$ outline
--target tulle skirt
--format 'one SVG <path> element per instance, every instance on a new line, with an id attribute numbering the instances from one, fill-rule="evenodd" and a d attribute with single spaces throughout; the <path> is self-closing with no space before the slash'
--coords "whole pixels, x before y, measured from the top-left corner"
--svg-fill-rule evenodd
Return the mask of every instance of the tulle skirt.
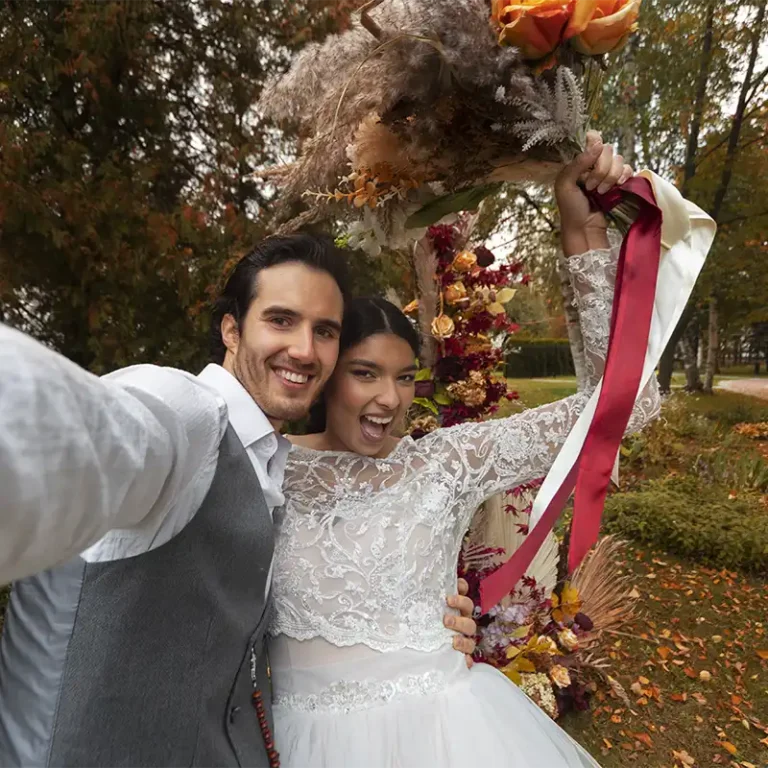
<path id="1" fill-rule="evenodd" d="M 449 648 L 428 654 L 407 650 L 380 654 L 365 649 L 357 655 L 349 649 L 335 649 L 351 659 L 339 662 L 340 654 L 326 663 L 299 668 L 289 661 L 303 655 L 297 641 L 287 641 L 295 646 L 290 654 L 278 652 L 272 660 L 275 740 L 283 768 L 470 768 L 474 766 L 516 768 L 594 768 L 598 764 L 550 718 L 498 670 L 480 663 L 467 670 L 463 656 Z"/>

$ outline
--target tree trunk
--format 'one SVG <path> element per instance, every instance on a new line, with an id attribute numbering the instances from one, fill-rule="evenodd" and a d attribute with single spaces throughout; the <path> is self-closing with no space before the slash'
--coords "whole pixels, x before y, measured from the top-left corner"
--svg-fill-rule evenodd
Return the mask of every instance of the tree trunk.
<path id="1" fill-rule="evenodd" d="M 689 323 L 695 312 L 695 306 L 690 301 L 684 310 L 678 323 L 674 330 L 670 339 L 660 359 L 658 378 L 659 387 L 662 394 L 668 394 L 671 390 L 671 380 L 674 368 L 674 362 L 678 344 L 681 343 Z"/>
<path id="2" fill-rule="evenodd" d="M 689 392 L 696 392 L 702 389 L 697 360 L 699 341 L 698 326 L 689 324 L 689 326 L 681 341 L 686 379 L 685 389 Z"/>
<path id="3" fill-rule="evenodd" d="M 732 176 L 742 127 L 752 85 L 752 80 L 760 46 L 765 18 L 767 2 L 764 1 L 759 8 L 753 28 L 750 50 L 746 73 L 740 91 L 739 100 L 732 122 L 724 165 L 719 186 L 715 194 L 711 214 L 716 223 L 719 223 L 719 218 Z"/>
<path id="4" fill-rule="evenodd" d="M 697 78 L 690 130 L 688 137 L 684 167 L 684 175 L 681 192 L 687 198 L 691 180 L 695 177 L 699 135 L 701 130 L 713 51 L 714 19 L 716 0 L 711 0 L 707 5 L 699 71 Z M 661 358 L 659 373 L 659 386 L 662 393 L 670 392 L 675 352 L 678 343 L 682 338 L 694 312 L 694 307 L 690 303 L 682 315 Z M 698 381 L 698 371 L 694 371 L 694 379 Z"/>
<path id="5" fill-rule="evenodd" d="M 724 164 L 719 185 L 716 191 L 711 212 L 712 218 L 718 224 L 733 173 L 741 131 L 752 85 L 752 81 L 759 51 L 768 0 L 764 0 L 758 11 L 753 28 L 747 67 L 740 91 L 738 102 L 731 126 Z M 713 390 L 713 383 L 718 347 L 718 327 L 717 297 L 713 294 L 710 298 L 709 309 L 709 344 L 704 387 L 704 391 L 711 394 Z"/>
<path id="6" fill-rule="evenodd" d="M 706 10 L 706 14 L 700 66 L 697 78 L 696 89 L 692 117 L 686 150 L 684 169 L 684 178 L 681 191 L 683 196 L 687 196 L 689 185 L 696 172 L 696 159 L 698 147 L 698 140 L 701 128 L 712 59 L 713 50 L 714 17 L 716 0 L 710 0 Z"/>
<path id="7" fill-rule="evenodd" d="M 717 299 L 713 296 L 710 300 L 709 311 L 708 338 L 708 348 L 703 389 L 707 394 L 712 394 L 713 390 L 713 385 L 717 364 L 717 356 L 719 347 L 718 330 L 718 314 Z"/>

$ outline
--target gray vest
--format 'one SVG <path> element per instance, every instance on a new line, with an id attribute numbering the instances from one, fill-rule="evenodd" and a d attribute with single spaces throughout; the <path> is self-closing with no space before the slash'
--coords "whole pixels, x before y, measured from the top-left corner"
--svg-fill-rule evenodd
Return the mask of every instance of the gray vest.
<path id="1" fill-rule="evenodd" d="M 268 766 L 265 744 L 251 700 L 255 685 L 262 691 L 271 730 L 270 687 L 263 641 L 269 617 L 264 591 L 274 549 L 272 524 L 256 474 L 231 425 L 222 441 L 214 481 L 202 505 L 189 524 L 168 543 L 137 557 L 102 563 L 87 563 L 80 558 L 14 584 L 0 649 L 0 766 Z"/>

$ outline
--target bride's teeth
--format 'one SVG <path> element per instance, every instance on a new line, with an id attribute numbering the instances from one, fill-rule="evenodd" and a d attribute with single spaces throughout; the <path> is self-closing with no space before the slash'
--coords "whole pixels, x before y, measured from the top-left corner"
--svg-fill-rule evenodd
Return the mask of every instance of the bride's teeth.
<path id="1" fill-rule="evenodd" d="M 286 370 L 277 371 L 281 377 L 293 383 L 298 383 L 302 384 L 308 382 L 308 376 L 304 374 L 301 374 Z"/>
<path id="2" fill-rule="evenodd" d="M 365 416 L 365 418 L 372 422 L 376 424 L 380 424 L 384 425 L 388 424 L 392 421 L 392 417 L 383 417 Z"/>

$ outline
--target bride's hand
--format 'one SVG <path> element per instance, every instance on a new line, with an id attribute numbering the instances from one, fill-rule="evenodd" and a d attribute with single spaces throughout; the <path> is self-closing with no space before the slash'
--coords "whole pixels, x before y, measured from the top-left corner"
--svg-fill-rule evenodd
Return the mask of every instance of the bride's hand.
<path id="1" fill-rule="evenodd" d="M 444 615 L 444 625 L 458 633 L 453 642 L 453 648 L 466 654 L 467 666 L 471 667 L 473 663 L 472 656 L 476 646 L 475 638 L 477 631 L 477 626 L 472 617 L 474 610 L 474 605 L 471 599 L 467 596 L 469 589 L 468 583 L 463 579 L 458 579 L 458 590 L 459 594 L 448 598 L 447 602 L 450 607 L 459 610 L 460 616 L 449 614 Z"/>
<path id="2" fill-rule="evenodd" d="M 555 183 L 555 195 L 560 215 L 562 244 L 566 257 L 593 249 L 609 247 L 606 232 L 608 224 L 603 213 L 593 208 L 584 191 L 597 190 L 602 195 L 616 185 L 622 184 L 634 174 L 632 168 L 625 163 L 621 155 L 615 154 L 612 146 L 603 144 L 600 134 L 591 130 L 586 137 L 586 150 L 575 158 L 560 171 Z"/>

